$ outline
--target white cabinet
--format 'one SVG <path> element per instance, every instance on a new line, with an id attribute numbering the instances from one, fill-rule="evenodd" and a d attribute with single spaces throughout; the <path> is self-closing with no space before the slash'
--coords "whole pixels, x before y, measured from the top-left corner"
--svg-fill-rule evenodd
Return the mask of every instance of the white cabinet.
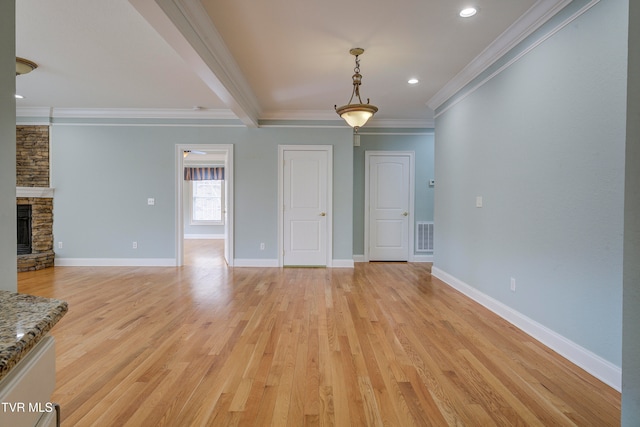
<path id="1" fill-rule="evenodd" d="M 54 337 L 47 335 L 37 343 L 35 347 L 25 356 L 10 371 L 0 382 L 0 426 L 27 427 L 56 426 L 56 409 L 51 399 L 55 386 L 55 354 Z"/>

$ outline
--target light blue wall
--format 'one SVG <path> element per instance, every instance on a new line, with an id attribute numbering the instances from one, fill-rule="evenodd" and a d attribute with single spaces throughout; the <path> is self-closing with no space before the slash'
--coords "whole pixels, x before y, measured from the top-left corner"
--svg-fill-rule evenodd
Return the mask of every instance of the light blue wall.
<path id="1" fill-rule="evenodd" d="M 626 9 L 624 1 L 602 1 L 498 75 L 445 110 L 437 111 L 435 146 L 436 181 L 434 266 L 545 326 L 616 365 L 621 367 L 622 295 L 622 261 L 626 72 Z M 484 208 L 475 208 L 476 196 L 483 196 Z M 510 291 L 510 277 L 516 278 L 516 293 Z"/>
<path id="2" fill-rule="evenodd" d="M 624 291 L 622 369 L 623 382 L 622 399 L 622 426 L 627 427 L 637 426 L 640 419 L 640 263 L 640 114 L 640 28 L 637 24 L 640 20 L 640 4 L 636 2 L 629 2 L 629 35 L 628 50 L 629 58 L 627 100 L 627 118 L 625 202 L 624 263 Z"/>
<path id="3" fill-rule="evenodd" d="M 353 211 L 353 246 L 355 255 L 364 255 L 364 234 L 365 196 L 364 192 L 365 184 L 365 151 L 415 151 L 415 204 L 414 221 L 433 221 L 434 204 L 434 187 L 429 187 L 429 180 L 434 178 L 434 138 L 432 129 L 395 130 L 391 129 L 363 129 L 360 140 L 361 145 L 353 148 L 354 164 L 353 169 L 354 173 L 353 180 L 354 184 Z"/>
<path id="4" fill-rule="evenodd" d="M 333 206 L 334 210 L 333 225 L 333 259 L 352 260 L 352 238 L 353 156 L 351 130 L 347 128 L 333 129 L 287 128 L 263 128 L 261 129 L 247 129 L 247 143 L 239 144 L 235 147 L 236 170 L 234 183 L 236 190 L 235 216 L 236 242 L 244 242 L 242 252 L 236 251 L 236 258 L 257 259 L 264 258 L 277 259 L 277 181 L 278 145 L 333 145 Z M 266 242 L 265 251 L 260 251 L 259 242 Z M 241 193 L 249 196 L 240 198 Z"/>
<path id="5" fill-rule="evenodd" d="M 56 258 L 175 258 L 175 144 L 234 144 L 235 228 L 235 259 L 277 259 L 277 156 L 279 144 L 326 144 L 334 146 L 334 259 L 352 259 L 352 163 L 351 132 L 348 128 L 332 129 L 304 129 L 174 126 L 106 126 L 62 124 L 53 124 L 51 134 L 52 186 L 56 188 L 54 206 L 54 240 L 63 243 L 63 249 L 56 249 Z M 147 197 L 156 198 L 155 206 L 147 206 Z M 259 242 L 265 242 L 266 250 L 260 251 Z M 132 249 L 132 241 L 138 241 L 138 249 Z"/>
<path id="6" fill-rule="evenodd" d="M 17 286 L 17 260 L 16 253 L 17 249 L 16 224 L 16 143 L 15 110 L 15 0 L 0 2 L 0 289 L 16 292 Z"/>

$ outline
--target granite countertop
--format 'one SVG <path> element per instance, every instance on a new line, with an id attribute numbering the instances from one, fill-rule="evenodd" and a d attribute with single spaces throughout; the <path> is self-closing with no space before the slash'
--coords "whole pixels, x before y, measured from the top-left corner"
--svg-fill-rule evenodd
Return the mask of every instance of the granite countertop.
<path id="1" fill-rule="evenodd" d="M 64 315 L 68 309 L 68 304 L 64 301 L 0 290 L 0 379 L 4 378 L 8 373 L 48 332 Z"/>

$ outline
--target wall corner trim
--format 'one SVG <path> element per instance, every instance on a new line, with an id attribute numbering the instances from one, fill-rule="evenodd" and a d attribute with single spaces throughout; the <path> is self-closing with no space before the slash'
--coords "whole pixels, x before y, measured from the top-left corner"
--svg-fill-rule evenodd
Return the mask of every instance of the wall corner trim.
<path id="1" fill-rule="evenodd" d="M 446 272 L 434 266 L 432 270 L 432 276 L 440 280 L 449 286 L 459 291 L 468 297 L 482 305 L 565 358 L 616 390 L 621 392 L 622 380 L 622 372 L 621 368 L 573 342 L 563 336 L 516 311 L 504 304 L 481 292 Z"/>

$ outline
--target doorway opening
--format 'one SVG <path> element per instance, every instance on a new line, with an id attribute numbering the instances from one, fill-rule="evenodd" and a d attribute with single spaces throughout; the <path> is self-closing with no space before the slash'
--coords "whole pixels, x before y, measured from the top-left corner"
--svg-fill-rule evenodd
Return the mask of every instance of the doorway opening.
<path id="1" fill-rule="evenodd" d="M 186 254 L 189 266 L 195 263 L 199 265 L 224 265 L 233 266 L 233 144 L 177 144 L 176 149 L 176 266 L 185 265 Z"/>
<path id="2" fill-rule="evenodd" d="M 195 239 L 185 238 L 184 243 L 184 265 L 194 267 L 204 267 L 208 268 L 215 267 L 226 267 L 226 262 L 224 256 L 224 239 Z"/>

